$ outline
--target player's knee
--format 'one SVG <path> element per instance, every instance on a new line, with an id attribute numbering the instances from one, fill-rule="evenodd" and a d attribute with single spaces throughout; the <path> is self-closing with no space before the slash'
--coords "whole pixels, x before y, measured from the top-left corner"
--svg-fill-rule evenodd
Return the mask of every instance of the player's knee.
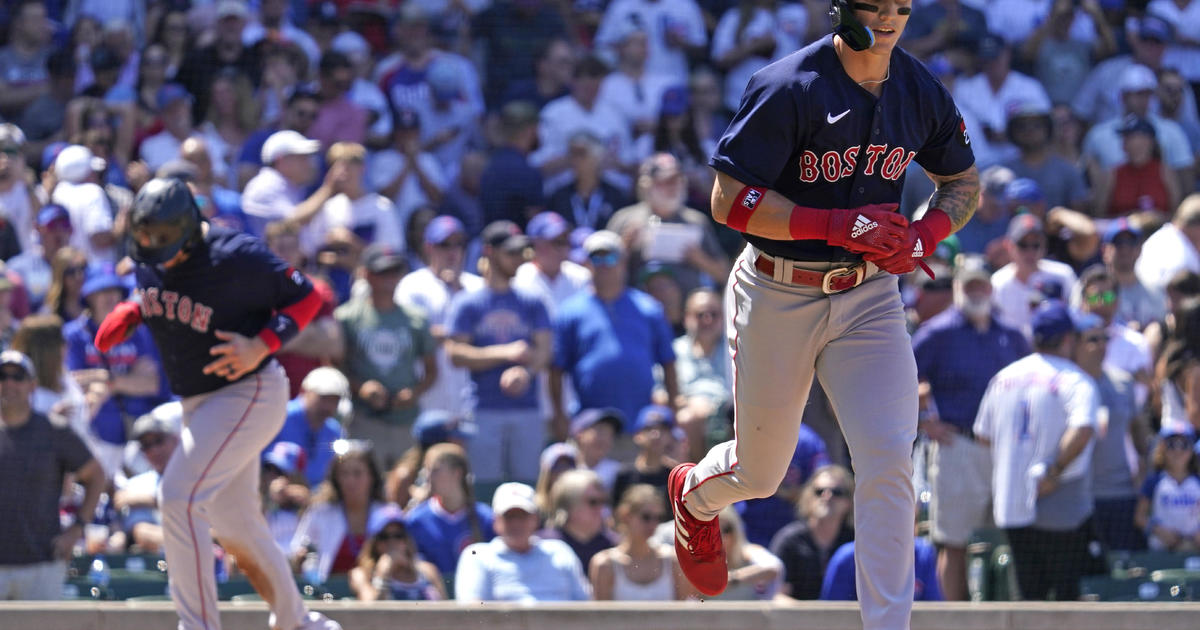
<path id="1" fill-rule="evenodd" d="M 740 475 L 742 479 L 746 492 L 750 494 L 752 498 L 764 498 L 774 495 L 782 481 L 786 470 L 782 473 L 776 474 L 771 474 L 766 471 L 752 470 L 751 474 L 744 474 Z"/>

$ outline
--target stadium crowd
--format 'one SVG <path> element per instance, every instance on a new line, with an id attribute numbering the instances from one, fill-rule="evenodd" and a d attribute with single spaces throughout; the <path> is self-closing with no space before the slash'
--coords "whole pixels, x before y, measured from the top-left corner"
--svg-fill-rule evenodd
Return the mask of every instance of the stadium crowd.
<path id="1" fill-rule="evenodd" d="M 106 353 L 92 343 L 99 322 L 130 294 L 132 264 L 124 253 L 130 203 L 141 185 L 157 175 L 187 182 L 206 221 L 261 236 L 275 254 L 310 277 L 324 301 L 316 320 L 278 354 L 293 387 L 285 427 L 262 457 L 261 502 L 277 541 L 311 584 L 343 577 L 356 598 L 492 600 L 685 599 L 697 596 L 675 564 L 665 492 L 668 471 L 731 436 L 731 369 L 722 294 L 742 237 L 709 218 L 710 156 L 754 71 L 830 33 L 825 0 L 15 0 L 0 8 L 0 484 L 0 599 L 57 598 L 73 555 L 161 552 L 156 483 L 184 430 L 156 349 L 145 329 Z M 918 272 L 902 281 L 921 381 L 917 563 L 918 599 L 967 599 L 967 547 L 979 527 L 1005 530 L 1025 598 L 1075 599 L 1080 577 L 1104 568 L 1096 549 L 1200 551 L 1200 486 L 1195 435 L 1200 426 L 1200 113 L 1200 0 L 917 0 L 900 45 L 927 64 L 956 98 L 983 177 L 975 219 L 927 259 L 936 278 Z M 775 495 L 738 504 L 720 515 L 731 574 L 726 599 L 854 599 L 853 466 L 819 386 L 812 396 L 791 468 Z M 933 184 L 910 164 L 901 212 L 919 216 Z M 237 576 L 236 557 L 221 555 L 219 576 Z"/>

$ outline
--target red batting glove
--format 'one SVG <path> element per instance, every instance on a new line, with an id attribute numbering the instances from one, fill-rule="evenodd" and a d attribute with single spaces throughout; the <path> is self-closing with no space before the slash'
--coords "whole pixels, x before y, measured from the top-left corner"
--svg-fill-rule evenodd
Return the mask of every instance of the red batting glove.
<path id="1" fill-rule="evenodd" d="M 895 212 L 899 204 L 873 204 L 853 209 L 837 209 L 829 211 L 829 221 L 826 240 L 830 245 L 842 247 L 850 252 L 867 254 L 884 255 L 891 254 L 904 244 L 908 226 L 907 218 Z"/>
<path id="2" fill-rule="evenodd" d="M 140 307 L 137 303 L 126 301 L 118 304 L 105 318 L 99 327 L 94 342 L 96 347 L 102 352 L 108 352 L 114 346 L 128 339 L 142 321 Z"/>
<path id="3" fill-rule="evenodd" d="M 902 245 L 894 252 L 889 255 L 867 254 L 863 258 L 891 274 L 902 275 L 912 272 L 918 265 L 932 278 L 935 274 L 922 262 L 923 258 L 933 253 L 940 241 L 949 235 L 952 228 L 948 217 L 941 209 L 933 208 L 926 212 L 925 216 L 909 225 Z"/>

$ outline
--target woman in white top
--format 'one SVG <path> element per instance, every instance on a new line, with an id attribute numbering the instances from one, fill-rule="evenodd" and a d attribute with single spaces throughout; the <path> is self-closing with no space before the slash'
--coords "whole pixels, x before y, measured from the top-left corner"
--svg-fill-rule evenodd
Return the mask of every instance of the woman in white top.
<path id="1" fill-rule="evenodd" d="M 617 546 L 600 552 L 590 561 L 589 576 L 596 600 L 625 600 L 658 601 L 687 598 L 694 594 L 688 581 L 681 577 L 673 550 L 650 540 L 657 525 L 671 517 L 663 509 L 663 498 L 659 490 L 647 484 L 638 484 L 630 487 L 622 497 L 616 511 L 617 530 L 623 536 Z"/>

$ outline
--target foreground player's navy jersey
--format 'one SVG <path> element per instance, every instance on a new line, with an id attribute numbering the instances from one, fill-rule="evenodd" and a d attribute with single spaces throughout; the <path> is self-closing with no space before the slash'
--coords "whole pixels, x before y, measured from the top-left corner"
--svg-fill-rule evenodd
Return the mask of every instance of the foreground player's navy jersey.
<path id="1" fill-rule="evenodd" d="M 758 71 L 749 82 L 736 115 L 718 144 L 710 165 L 748 185 L 772 188 L 798 205 L 817 208 L 853 208 L 874 203 L 899 203 L 905 169 L 913 159 L 933 175 L 952 175 L 968 169 L 975 161 L 962 119 L 947 90 L 919 61 L 897 47 L 892 53 L 888 78 L 878 99 L 853 81 L 844 71 L 829 35 Z M 862 257 L 817 240 L 777 241 L 746 234 L 747 241 L 770 254 L 799 260 L 856 261 Z"/>
<path id="2" fill-rule="evenodd" d="M 231 331 L 252 338 L 258 335 L 278 311 L 305 298 L 313 289 L 303 274 L 290 268 L 256 239 L 246 234 L 211 226 L 202 243 L 196 247 L 185 261 L 168 270 L 144 264 L 138 266 L 136 272 L 143 319 L 157 344 L 172 391 L 183 397 L 212 391 L 229 384 L 227 379 L 202 373 L 203 367 L 217 358 L 209 353 L 211 347 L 224 342 L 215 337 L 215 330 Z"/>

